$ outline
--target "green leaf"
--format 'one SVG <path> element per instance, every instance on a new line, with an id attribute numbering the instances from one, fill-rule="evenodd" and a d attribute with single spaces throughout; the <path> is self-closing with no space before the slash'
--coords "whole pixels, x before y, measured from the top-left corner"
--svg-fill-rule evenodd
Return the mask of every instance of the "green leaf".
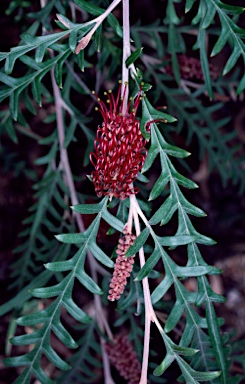
<path id="1" fill-rule="evenodd" d="M 206 311 L 207 319 L 209 334 L 211 341 L 219 367 L 222 373 L 222 376 L 223 382 L 228 384 L 227 379 L 227 361 L 225 357 L 223 348 L 222 343 L 219 327 L 216 315 L 214 309 L 213 305 L 208 299 L 206 306 Z"/>
<path id="2" fill-rule="evenodd" d="M 70 33 L 69 38 L 69 46 L 71 51 L 74 52 L 75 52 L 75 51 L 77 44 L 77 30 L 74 30 Z"/>
<path id="3" fill-rule="evenodd" d="M 49 344 L 48 343 L 43 346 L 43 351 L 46 356 L 49 360 L 51 362 L 57 367 L 60 369 L 65 370 L 67 370 L 71 368 L 72 367 L 59 357 L 59 356 Z"/>
<path id="4" fill-rule="evenodd" d="M 105 10 L 84 0 L 74 0 L 74 1 L 80 8 L 89 13 L 95 16 L 97 16 L 101 15 L 104 11 Z"/>
<path id="5" fill-rule="evenodd" d="M 83 234 L 85 233 L 79 233 L 75 234 L 65 234 L 55 235 L 56 239 L 64 243 L 76 244 L 77 243 L 82 243 L 87 240 L 87 237 Z"/>
<path id="6" fill-rule="evenodd" d="M 198 36 L 200 52 L 200 59 L 202 68 L 202 72 L 204 76 L 205 83 L 207 90 L 209 96 L 212 101 L 213 98 L 213 92 L 212 88 L 210 72 L 209 68 L 209 64 L 207 56 L 206 47 L 206 32 L 204 29 L 200 29 L 199 32 Z"/>
<path id="7" fill-rule="evenodd" d="M 237 86 L 237 91 L 236 91 L 239 96 L 245 88 L 245 73 L 244 75 L 240 81 L 238 87 Z"/>
<path id="8" fill-rule="evenodd" d="M 235 46 L 232 53 L 227 62 L 223 71 L 223 75 L 225 75 L 234 67 L 237 62 L 239 57 L 240 57 L 241 53 L 239 47 Z"/>
<path id="9" fill-rule="evenodd" d="M 183 302 L 181 302 L 177 299 L 169 315 L 164 328 L 164 331 L 167 333 L 173 330 L 179 321 L 182 315 L 185 308 L 185 303 Z"/>
<path id="10" fill-rule="evenodd" d="M 122 232 L 124 228 L 124 224 L 118 219 L 110 213 L 108 212 L 106 208 L 102 211 L 102 218 L 111 226 L 117 230 L 121 232 Z"/>
<path id="11" fill-rule="evenodd" d="M 177 201 L 174 199 L 172 194 L 170 194 L 168 198 L 165 201 L 155 213 L 151 218 L 149 221 L 150 224 L 155 225 L 161 222 L 161 224 L 166 224 L 172 217 L 175 211 L 177 210 L 178 206 Z"/>
<path id="12" fill-rule="evenodd" d="M 76 270 L 76 276 L 82 285 L 91 292 L 98 295 L 102 295 L 103 293 L 103 292 L 97 284 L 91 279 L 89 275 L 87 275 L 84 271 L 80 271 Z"/>
<path id="13" fill-rule="evenodd" d="M 135 277 L 135 281 L 141 281 L 144 277 L 148 276 L 159 260 L 161 256 L 159 252 L 157 247 L 156 247 L 151 255 L 146 261 L 146 262 L 139 272 L 136 278 Z"/>
<path id="14" fill-rule="evenodd" d="M 45 332 L 45 330 L 43 326 L 42 328 L 38 330 L 31 333 L 32 334 L 27 334 L 19 336 L 14 337 L 10 339 L 11 344 L 18 346 L 24 345 L 35 344 L 41 340 Z"/>
<path id="15" fill-rule="evenodd" d="M 220 376 L 220 372 L 219 371 L 211 372 L 201 372 L 193 370 L 184 360 L 179 358 L 180 357 L 176 357 L 176 359 L 184 376 L 187 380 L 192 380 L 191 383 L 197 383 L 197 381 L 195 380 L 202 381 L 210 381 L 215 379 Z"/>
<path id="16" fill-rule="evenodd" d="M 159 149 L 156 147 L 151 147 L 148 152 L 147 157 L 145 161 L 144 165 L 141 172 L 143 173 L 147 171 L 152 165 L 155 159 L 159 152 Z"/>
<path id="17" fill-rule="evenodd" d="M 156 199 L 162 192 L 169 181 L 169 179 L 170 179 L 167 171 L 165 170 L 163 170 L 160 176 L 156 182 L 155 183 L 152 189 L 149 197 L 149 201 Z M 152 223 L 153 225 L 153 222 Z"/>
<path id="18" fill-rule="evenodd" d="M 102 209 L 103 206 L 105 202 L 105 199 L 103 199 L 100 203 L 96 204 L 79 204 L 71 207 L 74 211 L 79 213 L 82 214 L 90 214 L 99 213 Z"/>
<path id="19" fill-rule="evenodd" d="M 166 14 L 165 23 L 175 24 L 179 24 L 180 22 L 180 20 L 177 15 L 176 12 L 175 8 L 174 3 L 173 1 L 168 1 L 167 5 Z"/>
<path id="20" fill-rule="evenodd" d="M 154 372 L 152 373 L 156 376 L 161 376 L 165 371 L 172 363 L 175 359 L 175 355 L 172 353 L 167 353 L 167 354 L 161 364 L 155 368 Z"/>
<path id="21" fill-rule="evenodd" d="M 162 237 L 156 236 L 158 243 L 164 246 L 175 247 L 182 245 L 188 244 L 196 240 L 196 236 L 190 235 L 177 235 L 173 236 L 166 236 Z"/>
<path id="22" fill-rule="evenodd" d="M 16 357 L 6 358 L 3 360 L 4 364 L 11 367 L 12 366 L 23 366 L 27 365 L 29 366 L 31 364 L 33 355 L 34 355 L 35 351 L 32 350 L 32 351 L 24 355 Z"/>
<path id="23" fill-rule="evenodd" d="M 82 9 L 91 14 L 95 16 L 98 16 L 104 13 L 105 11 L 104 9 L 90 3 L 84 0 L 74 0 L 77 5 Z M 107 17 L 108 21 L 110 25 L 119 37 L 122 37 L 122 29 L 119 24 L 117 20 L 114 15 L 110 14 Z"/>
<path id="24" fill-rule="evenodd" d="M 139 234 L 141 235 L 137 236 L 135 241 L 133 245 L 131 246 L 130 246 L 125 255 L 127 257 L 131 257 L 135 255 L 143 246 L 146 242 L 149 236 L 150 232 L 150 231 L 148 227 L 147 227 Z"/>
<path id="25" fill-rule="evenodd" d="M 186 13 L 190 11 L 195 2 L 195 0 L 186 0 L 185 11 Z"/>
<path id="26" fill-rule="evenodd" d="M 45 298 L 49 298 L 57 296 L 59 296 L 63 291 L 66 286 L 68 280 L 68 276 L 65 278 L 59 283 L 50 287 L 40 288 L 33 289 L 31 292 L 34 297 Z"/>
<path id="27" fill-rule="evenodd" d="M 141 55 L 143 48 L 140 48 L 138 49 L 131 54 L 127 59 L 125 65 L 126 63 L 126 67 L 128 67 L 133 63 L 135 62 L 137 58 Z"/>
<path id="28" fill-rule="evenodd" d="M 213 6 L 211 2 L 206 3 L 207 8 L 206 11 L 206 12 L 201 24 L 201 29 L 199 30 L 199 34 L 200 33 L 202 29 L 207 29 L 214 20 L 216 12 L 217 12 L 216 8 Z"/>
<path id="29" fill-rule="evenodd" d="M 188 357 L 192 356 L 198 353 L 199 351 L 196 349 L 183 347 L 175 344 L 172 347 L 173 351 L 177 353 L 179 355 L 185 356 Z"/>
<path id="30" fill-rule="evenodd" d="M 184 266 L 186 267 L 181 267 L 177 266 L 175 269 L 175 274 L 179 277 L 190 277 L 195 276 L 195 277 L 207 274 L 220 274 L 221 272 L 221 270 L 215 267 L 210 266 L 206 265 L 208 266 L 196 266 L 190 267 Z"/>
<path id="31" fill-rule="evenodd" d="M 78 346 L 76 342 L 74 340 L 69 333 L 61 323 L 59 318 L 60 314 L 56 312 L 54 315 L 54 320 L 51 325 L 51 328 L 52 330 L 55 334 L 62 342 L 64 344 L 70 348 L 77 348 Z"/>
<path id="32" fill-rule="evenodd" d="M 98 247 L 96 243 L 92 242 L 90 246 L 89 247 L 91 251 L 95 258 L 101 262 L 101 263 L 110 268 L 113 268 L 114 264 L 114 262 Z"/>
<path id="33" fill-rule="evenodd" d="M 229 28 L 227 24 L 223 23 L 222 26 L 221 32 L 219 37 L 216 43 L 213 48 L 211 53 L 211 57 L 215 56 L 216 55 L 221 52 L 222 48 L 223 49 L 229 38 Z"/>
<path id="34" fill-rule="evenodd" d="M 71 297 L 65 297 L 62 302 L 65 308 L 71 316 L 75 318 L 78 321 L 87 324 L 91 322 L 92 320 L 87 314 L 78 307 L 72 299 Z"/>
<path id="35" fill-rule="evenodd" d="M 145 97 L 142 101 L 142 110 L 141 129 L 142 133 L 146 139 L 150 139 L 150 136 L 146 129 L 146 125 L 152 124 L 156 122 L 162 121 L 170 123 L 176 121 L 176 119 L 172 116 L 161 111 L 155 109 Z"/>
<path id="36" fill-rule="evenodd" d="M 171 286 L 173 283 L 173 279 L 170 275 L 166 275 L 159 285 L 158 285 L 152 293 L 151 295 L 151 299 L 153 304 L 157 303 L 158 301 L 162 299 L 162 298 Z"/>

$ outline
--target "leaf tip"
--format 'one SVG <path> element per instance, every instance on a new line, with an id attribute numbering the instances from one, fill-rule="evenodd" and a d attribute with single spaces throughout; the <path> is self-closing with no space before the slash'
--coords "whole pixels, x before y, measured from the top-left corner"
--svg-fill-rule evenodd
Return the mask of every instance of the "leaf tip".
<path id="1" fill-rule="evenodd" d="M 86 176 L 92 183 L 92 180 L 91 175 L 86 175 Z"/>
<path id="2" fill-rule="evenodd" d="M 59 241 L 63 241 L 61 239 L 61 235 L 54 235 L 54 237 Z"/>

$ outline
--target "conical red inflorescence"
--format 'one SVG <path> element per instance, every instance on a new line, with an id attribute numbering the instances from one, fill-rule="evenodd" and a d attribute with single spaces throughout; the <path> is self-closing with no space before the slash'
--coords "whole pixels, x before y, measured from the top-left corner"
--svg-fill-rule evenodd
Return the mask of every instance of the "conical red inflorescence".
<path id="1" fill-rule="evenodd" d="M 119 335 L 114 338 L 114 344 L 106 343 L 106 350 L 108 354 L 109 359 L 118 371 L 122 377 L 126 379 L 128 384 L 138 384 L 140 381 L 140 376 L 141 372 L 140 365 L 139 361 L 131 343 L 126 335 Z"/>
<path id="2" fill-rule="evenodd" d="M 203 72 L 200 60 L 193 57 L 189 57 L 183 54 L 182 55 L 178 55 L 178 59 L 180 72 L 180 75 L 182 79 L 191 79 L 204 80 Z M 217 66 L 213 65 L 214 64 L 209 63 L 209 67 L 210 75 L 212 79 L 216 79 L 219 77 L 220 73 Z M 173 75 L 173 69 L 172 64 L 168 64 L 165 68 L 165 72 L 169 74 Z"/>
<path id="3" fill-rule="evenodd" d="M 117 97 L 115 98 L 111 91 L 105 94 L 108 96 L 108 106 L 98 98 L 103 121 L 102 125 L 98 127 L 95 143 L 95 153 L 91 153 L 90 157 L 91 161 L 95 168 L 91 175 L 95 190 L 98 196 L 107 195 L 123 200 L 133 194 L 138 193 L 137 189 L 132 188 L 132 183 L 136 180 L 138 173 L 143 167 L 147 154 L 145 147 L 146 141 L 142 135 L 140 129 L 140 123 L 136 116 L 136 112 L 141 99 L 141 89 L 136 97 L 133 107 L 130 109 L 130 101 L 128 102 L 126 113 L 122 115 L 124 100 L 127 84 L 125 85 L 123 97 L 120 97 L 121 89 L 121 84 L 120 84 Z"/>
<path id="4" fill-rule="evenodd" d="M 119 243 L 116 251 L 117 257 L 114 268 L 113 276 L 111 280 L 108 298 L 111 302 L 119 299 L 124 290 L 127 283 L 127 279 L 132 271 L 134 262 L 134 256 L 129 257 L 125 257 L 125 255 L 130 246 L 134 244 L 136 236 L 128 232 L 127 226 L 126 225 L 123 232 L 124 236 L 119 239 Z"/>

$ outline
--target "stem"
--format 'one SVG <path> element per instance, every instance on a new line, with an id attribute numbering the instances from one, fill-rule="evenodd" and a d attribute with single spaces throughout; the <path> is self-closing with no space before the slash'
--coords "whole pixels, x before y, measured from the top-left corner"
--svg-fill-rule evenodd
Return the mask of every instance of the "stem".
<path id="1" fill-rule="evenodd" d="M 75 81 L 85 90 L 89 97 L 90 96 L 96 103 L 97 101 L 97 99 L 86 84 L 79 76 L 74 70 L 71 64 L 67 61 L 65 63 L 67 68 L 74 78 Z"/>
<path id="2" fill-rule="evenodd" d="M 145 324 L 144 341 L 143 360 L 142 364 L 140 384 L 147 384 L 147 376 L 149 355 L 150 333 L 151 321 L 156 322 L 157 321 L 156 317 L 151 301 L 149 285 L 147 276 L 142 281 L 143 287 L 145 306 Z M 139 206 L 135 195 L 130 195 L 130 208 L 132 209 L 136 233 L 137 237 L 141 233 L 139 220 L 138 213 Z M 139 254 L 141 269 L 145 263 L 145 259 L 143 247 L 139 250 Z"/>
<path id="3" fill-rule="evenodd" d="M 67 185 L 70 192 L 71 199 L 72 205 L 76 205 L 79 203 L 73 179 L 69 161 L 67 151 L 64 145 L 64 140 L 65 138 L 64 131 L 63 110 L 64 106 L 60 92 L 55 80 L 54 74 L 54 70 L 52 68 L 51 73 L 51 77 L 54 96 L 55 102 L 55 106 L 57 122 L 58 136 L 59 142 L 61 163 L 65 173 L 65 181 Z M 111 332 L 103 310 L 100 297 L 94 294 L 95 307 L 96 311 L 96 317 L 99 328 L 103 331 L 105 329 L 110 339 L 114 338 Z M 104 375 L 106 384 L 115 384 L 111 376 L 110 370 L 110 366 L 108 356 L 105 350 L 104 344 L 104 339 L 100 336 L 101 350 L 102 348 Z M 97 275 L 97 271 L 101 269 L 103 270 L 94 258 L 91 252 L 87 251 L 90 268 L 92 277 L 95 282 L 99 281 L 98 280 Z M 78 213 L 74 212 L 74 214 L 78 227 L 81 232 L 84 232 L 85 230 L 84 224 L 81 217 Z"/>
<path id="4" fill-rule="evenodd" d="M 114 0 L 106 10 L 101 15 L 94 19 L 86 23 L 86 25 L 93 23 L 95 23 L 94 27 L 91 30 L 91 31 L 80 40 L 75 51 L 77 55 L 80 51 L 80 50 L 84 49 L 89 42 L 91 38 L 97 29 L 104 20 L 112 11 L 121 1 L 122 0 Z M 63 23 L 65 26 L 64 22 Z"/>
<path id="5" fill-rule="evenodd" d="M 128 82 L 129 78 L 129 68 L 126 67 L 126 61 L 128 57 L 129 57 L 131 53 L 130 46 L 130 32 L 129 11 L 129 0 L 122 0 L 123 8 L 123 49 L 122 70 L 122 93 L 124 92 L 124 88 Z M 126 90 L 123 102 L 122 114 L 124 115 L 126 111 L 128 102 L 128 87 L 126 87 Z"/>
<path id="6" fill-rule="evenodd" d="M 128 230 L 131 234 L 132 231 L 132 227 L 133 215 L 134 210 L 133 209 L 133 205 L 130 203 L 128 218 L 127 223 Z"/>
<path id="7" fill-rule="evenodd" d="M 96 23 L 94 27 L 93 28 L 94 32 L 96 30 L 103 21 L 112 11 L 121 1 L 122 0 L 114 0 L 107 9 L 104 13 L 95 19 L 93 20 L 97 22 Z"/>
<path id="8" fill-rule="evenodd" d="M 165 332 L 164 331 L 161 325 L 158 320 L 155 312 L 152 305 L 149 286 L 148 278 L 146 276 L 142 281 L 143 287 L 145 307 L 145 323 L 144 342 L 143 359 L 142 364 L 140 384 L 147 384 L 147 376 L 149 355 L 150 333 L 151 322 L 154 322 L 158 329 L 161 334 Z M 146 226 L 150 227 L 149 223 L 148 223 L 147 219 L 140 208 L 137 200 L 135 195 L 130 195 L 130 212 L 132 211 L 135 227 L 137 237 L 141 232 L 140 228 L 139 215 Z M 145 264 L 145 259 L 143 247 L 139 250 L 139 254 L 141 269 Z"/>

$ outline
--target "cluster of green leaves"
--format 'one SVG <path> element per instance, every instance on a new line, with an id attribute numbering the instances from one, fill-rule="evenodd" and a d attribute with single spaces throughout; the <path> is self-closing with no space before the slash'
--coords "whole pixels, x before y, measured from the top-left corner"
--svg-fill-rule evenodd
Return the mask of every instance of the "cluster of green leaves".
<path id="1" fill-rule="evenodd" d="M 61 309 L 64 307 L 70 315 L 80 322 L 85 323 L 89 323 L 93 320 L 79 308 L 72 298 L 72 294 L 75 278 L 89 291 L 94 294 L 101 295 L 103 291 L 84 270 L 87 251 L 89 249 L 95 258 L 99 260 L 102 264 L 108 267 L 113 267 L 114 263 L 102 250 L 96 243 L 96 238 L 101 220 L 102 218 L 117 230 L 123 231 L 123 223 L 109 213 L 107 209 L 107 204 L 108 198 L 104 198 L 99 204 L 85 205 L 87 204 L 75 206 L 74 210 L 79 213 L 99 213 L 85 232 L 77 234 L 70 234 L 58 235 L 57 239 L 67 244 L 73 243 L 80 244 L 79 249 L 72 258 L 64 261 L 60 261 L 50 262 L 44 265 L 47 269 L 56 273 L 68 272 L 64 278 L 63 274 L 58 284 L 49 287 L 32 289 L 31 292 L 34 297 L 45 299 L 56 297 L 49 306 L 43 310 L 17 319 L 17 324 L 24 326 L 34 326 L 38 324 L 42 324 L 40 328 L 32 333 L 14 337 L 10 340 L 13 345 L 23 345 L 34 344 L 36 348 L 24 355 L 16 357 L 6 358 L 4 363 L 10 366 L 27 366 L 16 382 L 29 383 L 33 374 L 43 384 L 52 382 L 46 375 L 43 370 L 40 363 L 43 354 L 56 366 L 60 369 L 65 370 L 71 368 L 66 362 L 62 360 L 52 347 L 50 343 L 51 330 L 68 348 L 76 348 L 77 344 L 61 322 Z"/>
<path id="2" fill-rule="evenodd" d="M 244 156 L 241 150 L 242 145 L 239 140 L 229 115 L 218 120 L 215 116 L 217 111 L 225 111 L 225 101 L 212 102 L 208 106 L 202 95 L 206 93 L 212 98 L 217 94 L 225 97 L 242 76 L 239 70 L 231 76 L 224 78 L 220 76 L 217 80 L 211 80 L 210 71 L 206 41 L 209 36 L 219 37 L 212 51 L 211 56 L 217 55 L 227 43 L 231 42 L 231 54 L 223 71 L 223 75 L 228 74 L 237 62 L 240 55 L 244 60 L 245 48 L 243 40 L 245 36 L 245 31 L 237 25 L 239 15 L 243 12 L 243 8 L 225 4 L 220 1 L 186 1 L 186 13 L 192 10 L 197 11 L 197 15 L 193 19 L 192 24 L 186 26 L 183 17 L 179 17 L 174 5 L 182 1 L 169 0 L 167 5 L 166 16 L 163 24 L 156 22 L 147 28 L 137 25 L 133 26 L 132 33 L 136 46 L 140 48 L 146 39 L 153 49 L 157 46 L 159 60 L 152 60 L 146 56 L 141 56 L 142 62 L 146 67 L 145 78 L 149 81 L 154 80 L 156 89 L 155 94 L 155 101 L 164 96 L 170 113 L 178 118 L 177 127 L 178 132 L 187 127 L 187 144 L 191 141 L 193 134 L 198 140 L 200 160 L 203 158 L 204 152 L 208 154 L 210 172 L 214 169 L 218 170 L 224 185 L 230 180 L 239 186 L 241 194 L 245 189 L 243 168 Z M 178 60 L 178 54 L 188 54 L 188 49 L 185 36 L 195 33 L 194 29 L 199 33 L 193 50 L 199 50 L 204 79 L 204 85 L 194 81 L 191 87 L 183 87 Z M 171 57 L 171 63 L 173 75 L 179 87 L 173 86 L 173 78 L 168 75 L 164 74 L 164 59 L 168 53 Z M 241 93 L 245 86 L 243 78 L 237 87 L 237 94 Z M 161 34 L 167 34 L 169 43 L 165 46 Z M 215 14 L 219 14 L 220 26 L 215 21 Z M 233 20 L 228 14 L 234 15 Z"/>
<path id="3" fill-rule="evenodd" d="M 198 244 L 212 245 L 213 241 L 197 232 L 191 223 L 189 214 L 199 217 L 205 216 L 204 212 L 187 201 L 179 187 L 196 188 L 196 184 L 187 179 L 178 172 L 171 162 L 169 156 L 184 158 L 188 153 L 167 143 L 156 125 L 152 123 L 151 132 L 151 144 L 143 171 L 149 170 L 158 154 L 160 155 L 161 167 L 161 175 L 153 187 L 149 197 L 151 201 L 160 196 L 166 185 L 170 184 L 169 196 L 149 220 L 145 222 L 146 227 L 136 241 L 134 246 L 129 251 L 129 255 L 139 249 L 145 242 L 150 234 L 155 244 L 155 249 L 137 276 L 137 281 L 147 276 L 161 258 L 164 266 L 165 277 L 152 293 L 152 302 L 157 304 L 174 283 L 176 300 L 165 325 L 164 331 L 168 333 L 174 329 L 185 310 L 186 317 L 186 326 L 180 341 L 181 347 L 187 347 L 196 348 L 199 352 L 195 355 L 193 350 L 190 355 L 194 354 L 192 362 L 194 368 L 205 371 L 218 368 L 210 358 L 210 347 L 212 347 L 217 360 L 218 367 L 222 373 L 222 383 L 228 382 L 227 376 L 226 359 L 224 355 L 219 328 L 219 324 L 214 311 L 213 302 L 222 302 L 223 298 L 214 293 L 204 275 L 220 273 L 218 269 L 208 266 L 203 259 L 198 248 Z M 199 372 L 197 373 L 178 357 L 177 351 L 166 338 L 166 334 L 163 334 L 167 354 L 161 365 L 155 370 L 155 374 L 162 374 L 176 358 L 186 381 L 194 383 L 205 380 L 205 375 Z M 176 233 L 173 237 L 173 243 L 167 243 L 159 239 L 153 230 L 152 226 L 160 223 L 165 226 L 176 212 L 178 213 L 178 228 Z M 162 245 L 173 247 L 181 244 L 186 236 L 189 237 L 188 246 L 188 260 L 185 267 L 180 267 L 174 262 L 163 248 Z M 191 276 L 196 276 L 198 281 L 198 290 L 195 294 L 188 292 L 181 281 Z M 147 102 L 143 103 L 143 115 L 147 121 L 154 120 L 158 112 Z M 202 318 L 194 309 L 193 304 L 198 307 L 206 302 L 206 319 Z M 211 373 L 206 380 L 211 380 L 215 378 L 217 373 Z"/>
<path id="4" fill-rule="evenodd" d="M 198 1 L 192 0 L 186 0 L 185 5 L 186 14 L 195 8 L 196 13 L 192 20 L 192 25 L 198 28 L 197 40 L 192 49 L 200 49 L 200 59 L 206 86 L 209 96 L 213 98 L 213 92 L 209 68 L 208 53 L 206 47 L 206 39 L 210 26 L 213 27 L 215 23 L 215 16 L 218 15 L 220 23 L 219 36 L 211 52 L 211 57 L 215 56 L 221 52 L 227 42 L 231 42 L 231 51 L 224 68 L 223 75 L 225 75 L 231 71 L 241 56 L 245 65 L 245 46 L 243 40 L 245 37 L 245 30 L 237 25 L 238 17 L 244 12 L 244 8 L 234 5 L 229 5 L 219 0 L 202 0 Z M 183 51 L 185 44 L 180 32 L 177 27 L 182 21 L 177 14 L 174 3 L 180 3 L 180 0 L 169 0 L 167 6 L 165 24 L 168 25 L 168 51 L 171 55 L 172 64 L 175 77 L 178 83 L 180 82 L 180 74 L 178 66 L 177 53 Z M 245 88 L 245 77 L 243 76 L 238 85 L 237 92 L 239 95 Z M 235 19 L 231 18 L 230 15 L 234 15 Z"/>
<path id="5" fill-rule="evenodd" d="M 101 353 L 100 346 L 97 339 L 98 337 L 98 331 L 95 319 L 87 325 L 82 324 L 79 326 L 79 330 L 84 332 L 82 337 L 77 341 L 78 347 L 78 351 L 73 354 L 69 361 L 71 369 L 65 372 L 57 378 L 57 384 L 64 384 L 69 383 L 74 384 L 78 382 L 92 382 L 95 380 L 95 376 L 94 367 L 101 369 L 102 364 L 99 360 L 94 357 L 96 353 L 99 357 Z M 90 366 L 92 362 L 93 367 Z"/>
<path id="6" fill-rule="evenodd" d="M 215 120 L 213 115 L 224 109 L 224 103 L 218 102 L 205 107 L 199 97 L 203 91 L 204 87 L 197 90 L 187 96 L 185 91 L 174 88 L 170 89 L 160 82 L 159 87 L 166 97 L 167 94 L 169 105 L 169 112 L 174 113 L 178 116 L 177 129 L 177 133 L 181 132 L 184 127 L 188 126 L 186 142 L 190 143 L 194 135 L 198 140 L 199 148 L 199 156 L 200 162 L 204 157 L 208 153 L 208 164 L 210 172 L 217 169 L 221 177 L 224 186 L 226 186 L 230 180 L 239 187 L 240 193 L 244 191 L 245 187 L 244 178 L 244 172 L 242 166 L 244 159 L 242 148 L 244 146 L 239 141 L 237 135 L 237 131 L 230 127 L 232 123 L 230 116 Z M 191 113 L 192 107 L 195 107 L 195 112 Z M 164 74 L 157 77 L 164 78 Z M 180 104 L 179 98 L 182 100 Z"/>
<path id="7" fill-rule="evenodd" d="M 218 55 L 230 39 L 231 44 L 231 51 L 224 68 L 223 75 L 225 75 L 231 71 L 238 61 L 239 57 L 242 57 L 245 66 L 245 45 L 243 41 L 245 37 L 245 30 L 237 25 L 237 17 L 234 21 L 229 15 L 238 16 L 244 12 L 244 8 L 233 5 L 229 5 L 219 0 L 201 0 L 199 3 L 198 12 L 191 22 L 195 25 L 199 25 L 196 47 L 200 49 L 200 56 L 207 89 L 211 97 L 212 95 L 212 89 L 208 67 L 208 60 L 205 45 L 206 31 L 214 21 L 216 14 L 218 15 L 221 27 L 219 37 L 214 46 L 211 53 L 211 56 Z M 245 89 L 245 76 L 243 76 L 239 83 L 237 90 L 238 95 Z M 196 1 L 191 0 L 186 2 L 186 12 L 190 11 Z"/>

